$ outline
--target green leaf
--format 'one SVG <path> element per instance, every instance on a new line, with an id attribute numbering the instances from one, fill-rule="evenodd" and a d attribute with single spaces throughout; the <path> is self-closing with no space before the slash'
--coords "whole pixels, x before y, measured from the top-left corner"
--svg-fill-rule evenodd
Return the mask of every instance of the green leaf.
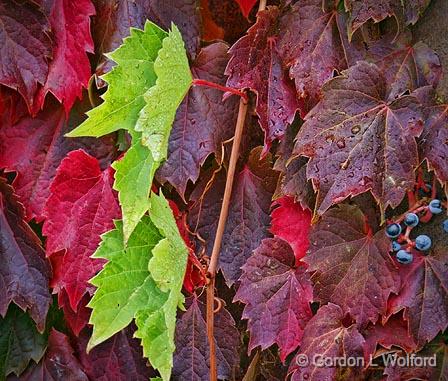
<path id="1" fill-rule="evenodd" d="M 133 130 L 141 109 L 145 106 L 143 95 L 156 81 L 156 74 L 154 70 L 154 62 L 162 45 L 162 40 L 167 36 L 166 32 L 147 20 L 143 31 L 138 29 L 131 28 L 130 36 L 124 39 L 123 45 L 107 56 L 118 64 L 113 69 L 102 77 L 109 85 L 106 92 L 102 97 L 105 102 L 88 112 L 88 119 L 75 129 L 65 136 L 69 137 L 90 136 L 98 137 L 120 129 Z"/>
<path id="2" fill-rule="evenodd" d="M 146 104 L 141 111 L 135 127 L 136 131 L 142 132 L 142 141 L 151 151 L 154 159 L 159 162 L 167 158 L 168 141 L 172 125 L 175 117 L 176 111 L 190 87 L 192 82 L 192 77 L 182 37 L 177 27 L 173 24 L 168 36 L 163 41 L 163 45 L 154 64 L 154 69 L 157 76 L 156 85 L 150 88 L 144 96 Z"/>
<path id="3" fill-rule="evenodd" d="M 124 241 L 127 242 L 131 234 L 149 207 L 149 194 L 155 171 L 157 167 L 148 148 L 142 145 L 139 140 L 131 146 L 122 159 L 113 163 L 112 167 L 116 170 L 115 175 L 114 189 L 119 192 L 119 199 L 122 211 L 123 219 L 123 229 Z"/>
<path id="4" fill-rule="evenodd" d="M 155 311 L 163 306 L 168 296 L 161 292 L 157 287 L 148 270 L 148 265 L 152 255 L 151 251 L 161 239 L 159 232 L 148 216 L 144 216 L 130 237 L 127 246 L 124 244 L 121 221 L 116 221 L 116 229 L 103 234 L 101 243 L 93 257 L 109 260 L 101 272 L 90 281 L 97 289 L 88 306 L 93 309 L 90 321 L 93 326 L 93 333 L 88 345 L 89 350 L 96 345 L 104 341 L 128 325 L 140 310 Z"/>

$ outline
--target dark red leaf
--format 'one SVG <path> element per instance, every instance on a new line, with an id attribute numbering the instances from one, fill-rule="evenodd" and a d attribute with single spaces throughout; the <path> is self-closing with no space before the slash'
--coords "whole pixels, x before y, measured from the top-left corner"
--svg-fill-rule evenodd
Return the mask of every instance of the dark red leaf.
<path id="1" fill-rule="evenodd" d="M 309 234 L 311 226 L 311 212 L 307 209 L 303 209 L 299 203 L 294 202 L 293 198 L 289 196 L 285 196 L 273 202 L 272 207 L 274 208 L 271 213 L 271 233 L 283 239 L 289 243 L 293 249 L 296 260 L 299 260 L 305 256 L 309 246 Z"/>
<path id="2" fill-rule="evenodd" d="M 240 7 L 241 11 L 246 18 L 248 17 L 250 12 L 254 6 L 257 2 L 257 0 L 235 0 L 238 4 Z"/>
<path id="3" fill-rule="evenodd" d="M 354 196 L 370 190 L 384 211 L 387 206 L 397 207 L 408 189 L 413 189 L 415 180 L 414 169 L 418 164 L 417 146 L 415 139 L 423 130 L 423 114 L 421 105 L 415 97 L 406 95 L 393 99 L 389 99 L 386 79 L 376 65 L 361 61 L 324 85 L 322 101 L 306 116 L 305 121 L 296 138 L 294 153 L 310 157 L 307 169 L 307 175 L 313 182 L 315 188 L 319 190 L 319 214 L 323 213 L 333 204 L 341 201 L 349 196 Z"/>
<path id="4" fill-rule="evenodd" d="M 45 203 L 50 194 L 50 185 L 54 178 L 58 166 L 69 151 L 82 148 L 99 159 L 102 167 L 107 167 L 115 153 L 114 141 L 111 135 L 100 140 L 92 138 L 70 139 L 63 136 L 83 120 L 86 109 L 86 104 L 76 103 L 67 120 L 63 107 L 52 102 L 47 104 L 45 109 L 34 118 L 28 116 L 21 119 L 18 123 L 0 128 L 0 167 L 10 171 L 16 171 L 17 175 L 13 184 L 19 197 L 26 207 L 26 216 L 28 220 L 35 218 L 38 222 L 43 220 L 42 214 Z"/>
<path id="5" fill-rule="evenodd" d="M 27 369 L 27 371 L 20 376 L 20 381 L 58 381 L 62 380 L 79 381 L 90 381 L 84 372 L 81 365 L 73 354 L 73 349 L 70 344 L 68 337 L 61 333 L 53 329 L 52 329 L 49 336 L 48 343 L 48 347 L 44 357 L 38 364 L 34 364 Z"/>
<path id="6" fill-rule="evenodd" d="M 34 97 L 39 84 L 44 84 L 48 73 L 48 62 L 52 53 L 52 43 L 49 35 L 50 25 L 44 14 L 35 6 L 27 2 L 17 2 L 13 0 L 0 1 L 0 43 L 2 50 L 0 57 L 0 83 L 17 90 L 24 98 L 30 111 L 34 106 Z"/>
<path id="7" fill-rule="evenodd" d="M 101 234 L 113 228 L 113 219 L 120 218 L 120 209 L 114 193 L 112 189 L 113 175 L 111 168 L 101 171 L 98 160 L 81 150 L 70 152 L 60 165 L 50 189 L 51 193 L 44 210 L 45 220 L 43 228 L 43 233 L 47 238 L 46 246 L 47 256 L 56 258 L 52 261 L 54 272 L 52 286 L 55 292 L 66 290 L 72 310 L 77 311 L 78 305 L 86 291 L 92 293 L 94 289 L 88 282 L 102 267 L 105 261 L 90 258 L 98 246 Z"/>
<path id="8" fill-rule="evenodd" d="M 228 86 L 242 89 L 249 88 L 257 94 L 256 111 L 259 117 L 259 122 L 265 133 L 265 153 L 269 150 L 273 140 L 282 138 L 288 125 L 293 121 L 298 104 L 294 87 L 290 82 L 286 72 L 276 48 L 276 42 L 278 30 L 278 23 L 279 11 L 277 7 L 270 7 L 266 10 L 258 13 L 256 24 L 249 29 L 246 35 L 233 45 L 229 52 L 232 56 L 225 72 L 229 77 L 227 82 Z"/>
<path id="9" fill-rule="evenodd" d="M 33 106 L 33 113 L 36 114 L 44 105 L 46 94 L 50 91 L 59 101 L 64 103 L 64 110 L 68 113 L 77 98 L 81 99 L 83 88 L 87 88 L 91 73 L 90 64 L 87 53 L 94 53 L 93 41 L 90 32 L 90 17 L 96 13 L 91 0 L 80 0 L 76 1 L 66 0 L 54 0 L 49 10 L 48 18 L 49 18 L 54 39 L 53 58 L 49 66 L 49 71 L 44 86 L 40 88 Z"/>
<path id="10" fill-rule="evenodd" d="M 162 181 L 169 181 L 176 189 L 183 198 L 184 196 L 188 181 L 196 182 L 199 176 L 200 168 L 208 156 L 212 153 L 221 159 L 222 151 L 222 142 L 232 137 L 235 127 L 238 100 L 235 96 L 225 101 L 222 100 L 223 93 L 218 90 L 199 86 L 191 89 L 178 109 L 169 140 L 168 159 L 159 169 L 157 175 Z M 192 73 L 195 78 L 203 79 L 223 85 L 225 84 L 224 70 L 229 58 L 227 53 L 228 47 L 225 43 L 215 43 L 201 50 L 192 66 Z"/>
<path id="11" fill-rule="evenodd" d="M 46 317 L 51 301 L 51 296 L 49 290 L 49 279 L 51 275 L 51 270 L 42 248 L 40 240 L 24 220 L 24 209 L 14 194 L 12 188 L 0 177 L 0 300 L 0 315 L 5 316 L 7 312 L 9 304 L 13 302 L 24 310 L 29 310 L 30 315 L 36 323 L 38 328 L 41 332 L 44 330 Z"/>
<path id="12" fill-rule="evenodd" d="M 209 380 L 209 347 L 206 332 L 206 316 L 205 305 L 194 296 L 186 300 L 187 310 L 177 319 L 175 336 L 176 350 L 174 357 L 173 377 L 177 380 L 201 380 L 205 381 Z M 235 322 L 229 312 L 223 306 L 215 315 L 215 320 L 214 324 L 215 334 L 216 356 L 218 367 L 218 379 L 226 380 L 231 378 L 238 366 L 239 359 L 238 352 L 240 337 L 239 333 L 235 326 Z"/>
<path id="13" fill-rule="evenodd" d="M 319 362 L 328 359 L 332 360 L 340 357 L 362 358 L 363 352 L 364 339 L 355 326 L 345 327 L 343 323 L 344 313 L 340 307 L 334 304 L 330 303 L 319 309 L 317 313 L 310 321 L 306 327 L 299 353 L 296 356 L 291 362 L 290 371 L 292 374 L 291 381 L 300 381 L 304 380 L 311 381 L 336 380 L 340 379 L 349 380 L 363 380 L 364 378 L 358 374 L 360 371 L 359 367 L 339 368 L 336 366 L 319 366 Z M 349 378 L 355 374 L 359 375 L 355 378 Z M 307 358 L 307 363 L 301 361 Z M 340 376 L 345 373 L 343 378 Z"/>
<path id="14" fill-rule="evenodd" d="M 385 235 L 383 230 L 373 235 L 363 213 L 355 206 L 341 205 L 328 211 L 313 229 L 310 236 L 310 254 L 303 259 L 309 264 L 309 271 L 314 272 L 311 278 L 314 284 L 315 297 L 322 303 L 332 302 L 339 305 L 343 311 L 355 319 L 358 327 L 366 326 L 370 322 L 376 323 L 380 315 L 386 314 L 387 301 L 391 293 L 398 293 L 400 286 L 400 279 L 397 268 L 389 254 L 390 241 Z"/>
<path id="15" fill-rule="evenodd" d="M 246 304 L 243 314 L 243 318 L 248 319 L 248 329 L 250 333 L 249 351 L 258 346 L 263 350 L 276 343 L 280 350 L 280 359 L 284 362 L 287 356 L 296 349 L 301 342 L 305 325 L 312 316 L 310 304 L 313 299 L 313 293 L 309 277 L 303 264 L 297 267 L 294 253 L 290 245 L 281 238 L 276 237 L 269 239 L 264 239 L 260 245 L 242 268 L 243 274 L 240 279 L 241 284 L 235 296 L 235 300 Z"/>
<path id="16" fill-rule="evenodd" d="M 138 339 L 133 338 L 133 330 L 129 326 L 113 336 L 109 339 L 93 348 L 87 355 L 86 348 L 91 332 L 87 329 L 82 332 L 77 343 L 78 357 L 84 371 L 90 380 L 101 381 L 147 381 L 150 376 L 155 376 L 154 372 L 147 366 L 147 362 L 143 357 L 142 348 Z"/>
<path id="17" fill-rule="evenodd" d="M 276 173 L 272 170 L 269 156 L 263 161 L 258 162 L 261 147 L 252 152 L 250 161 L 236 177 L 231 199 L 229 213 L 224 233 L 220 256 L 219 268 L 223 271 L 228 286 L 236 282 L 241 274 L 241 267 L 257 246 L 261 243 L 262 239 L 269 236 L 268 229 L 270 221 L 269 214 L 272 195 L 274 191 L 277 179 Z M 197 200 L 190 210 L 189 219 L 190 226 L 205 240 L 207 247 L 207 253 L 210 254 L 212 248 L 221 206 L 225 182 L 225 173 L 221 170 L 216 176 L 207 192 L 201 197 L 202 187 L 198 185 L 199 194 L 193 193 L 191 199 Z"/>
<path id="18" fill-rule="evenodd" d="M 65 289 L 64 289 L 59 292 L 58 299 L 58 306 L 63 309 L 64 318 L 68 327 L 71 329 L 75 336 L 78 336 L 84 327 L 88 324 L 90 316 L 92 310 L 86 306 L 90 299 L 90 295 L 87 293 L 83 296 L 75 312 L 71 307 L 67 293 Z"/>
<path id="19" fill-rule="evenodd" d="M 432 340 L 440 331 L 444 331 L 448 326 L 448 251 L 446 247 L 447 235 L 442 226 L 442 222 L 446 219 L 446 215 L 434 216 L 431 223 L 419 228 L 418 234 L 430 234 L 432 241 L 432 247 L 428 255 L 421 255 L 416 250 L 412 264 L 406 266 L 400 265 L 400 273 L 402 280 L 402 286 L 398 295 L 391 297 L 388 310 L 391 315 L 405 308 L 404 317 L 409 323 L 409 332 L 414 338 L 419 348 L 423 347 L 425 343 Z"/>

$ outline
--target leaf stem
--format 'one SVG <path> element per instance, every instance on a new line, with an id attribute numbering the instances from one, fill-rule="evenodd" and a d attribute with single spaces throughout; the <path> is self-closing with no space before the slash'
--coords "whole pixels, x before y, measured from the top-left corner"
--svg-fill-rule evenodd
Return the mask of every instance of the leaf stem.
<path id="1" fill-rule="evenodd" d="M 248 105 L 245 97 L 241 97 L 239 105 L 239 109 L 234 138 L 226 180 L 225 189 L 218 224 L 207 274 L 208 278 L 207 291 L 207 311 L 206 315 L 207 321 L 207 333 L 210 350 L 210 381 L 217 381 L 217 373 L 216 354 L 214 334 L 214 303 L 215 279 L 224 230 L 228 215 L 234 177 L 237 162 L 239 155 L 239 151 Z"/>
<path id="2" fill-rule="evenodd" d="M 231 87 L 223 86 L 213 82 L 205 80 L 194 78 L 192 84 L 195 86 L 202 86 L 216 89 L 233 94 L 240 96 L 246 103 L 248 102 L 248 98 L 247 94 L 242 91 L 239 90 Z"/>

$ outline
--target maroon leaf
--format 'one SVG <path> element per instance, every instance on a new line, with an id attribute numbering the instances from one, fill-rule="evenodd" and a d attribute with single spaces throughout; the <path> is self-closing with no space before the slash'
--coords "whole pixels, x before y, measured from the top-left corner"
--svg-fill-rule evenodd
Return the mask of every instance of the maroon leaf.
<path id="1" fill-rule="evenodd" d="M 409 323 L 409 332 L 414 338 L 419 348 L 423 347 L 426 342 L 432 340 L 440 331 L 444 331 L 448 326 L 448 274 L 446 270 L 448 265 L 448 251 L 446 247 L 446 238 L 447 234 L 444 230 L 442 224 L 447 216 L 439 215 L 434 218 L 430 224 L 420 228 L 417 234 L 430 231 L 433 246 L 427 256 L 414 251 L 414 259 L 411 265 L 406 266 L 400 265 L 400 273 L 402 280 L 402 286 L 398 295 L 392 296 L 389 302 L 389 314 L 393 314 L 405 308 L 404 317 Z"/>
<path id="2" fill-rule="evenodd" d="M 47 236 L 46 248 L 47 254 L 51 259 L 54 271 L 52 283 L 55 292 L 66 290 L 72 310 L 77 311 L 79 303 L 86 292 L 93 293 L 93 287 L 88 282 L 102 267 L 104 261 L 90 258 L 98 246 L 101 234 L 113 228 L 113 218 L 120 218 L 120 209 L 115 195 L 112 190 L 113 176 L 112 170 L 108 168 L 102 172 L 98 160 L 81 150 L 70 152 L 60 165 L 50 189 L 51 193 L 44 210 L 45 220 L 42 233 Z"/>
<path id="3" fill-rule="evenodd" d="M 260 345 L 263 350 L 276 343 L 280 348 L 280 359 L 284 362 L 287 356 L 296 349 L 302 339 L 305 325 L 312 316 L 310 305 L 313 299 L 313 293 L 309 277 L 306 273 L 306 267 L 302 265 L 296 266 L 296 259 L 290 245 L 281 238 L 276 237 L 269 239 L 264 239 L 260 245 L 242 268 L 243 274 L 240 279 L 241 284 L 235 296 L 235 300 L 246 304 L 243 314 L 243 318 L 248 319 L 248 329 L 250 333 L 249 351 Z"/>
<path id="4" fill-rule="evenodd" d="M 228 219 L 224 233 L 220 256 L 219 268 L 223 271 L 227 284 L 231 285 L 236 282 L 241 274 L 241 267 L 256 247 L 260 244 L 262 239 L 268 237 L 268 228 L 270 221 L 269 214 L 271 199 L 276 183 L 276 174 L 272 170 L 269 156 L 263 162 L 258 162 L 258 156 L 262 149 L 253 150 L 250 161 L 236 177 L 231 199 Z M 197 200 L 190 210 L 189 219 L 189 225 L 206 241 L 208 254 L 210 254 L 218 221 L 225 181 L 225 171 L 220 171 L 204 195 L 192 194 L 192 199 Z M 198 190 L 202 189 L 198 185 Z"/>
<path id="5" fill-rule="evenodd" d="M 423 130 L 423 118 L 421 106 L 415 97 L 403 95 L 395 99 L 389 99 L 386 80 L 376 65 L 361 61 L 324 85 L 322 101 L 306 116 L 305 122 L 297 136 L 294 153 L 310 157 L 307 169 L 307 175 L 313 182 L 315 188 L 319 190 L 319 214 L 323 213 L 333 204 L 341 201 L 347 197 L 370 191 L 384 210 L 388 205 L 395 207 L 401 202 L 406 191 L 414 187 L 414 169 L 418 164 L 417 146 L 415 139 Z"/>
<path id="6" fill-rule="evenodd" d="M 320 98 L 322 84 L 331 78 L 335 70 L 339 71 L 347 68 L 357 57 L 358 41 L 348 44 L 344 16 L 338 13 L 335 7 L 337 2 L 317 0 L 300 0 L 293 5 L 291 10 L 282 17 L 279 27 L 279 37 L 277 48 L 284 61 L 290 68 L 290 76 L 294 79 L 299 98 L 306 100 L 304 112 L 314 106 Z"/>
<path id="7" fill-rule="evenodd" d="M 141 346 L 139 340 L 133 338 L 133 331 L 130 326 L 119 332 L 106 341 L 96 346 L 87 354 L 85 349 L 90 338 L 90 331 L 86 329 L 81 334 L 77 343 L 78 357 L 84 371 L 90 380 L 101 381 L 125 381 L 129 380 L 136 381 L 144 381 L 148 380 L 150 376 L 155 376 L 154 372 L 146 365 L 147 361 L 144 359 Z"/>
<path id="8" fill-rule="evenodd" d="M 386 324 L 382 325 L 379 321 L 374 325 L 369 325 L 363 333 L 365 339 L 364 356 L 367 364 L 374 354 L 378 344 L 390 350 L 394 346 L 399 346 L 407 352 L 411 352 L 416 349 L 416 345 L 413 339 L 409 335 L 407 322 L 403 320 L 402 314 L 397 314 L 388 320 Z"/>
<path id="9" fill-rule="evenodd" d="M 429 114 L 426 119 L 424 130 L 420 138 L 419 147 L 422 160 L 427 159 L 430 168 L 434 170 L 438 178 L 441 182 L 446 184 L 448 181 L 448 167 L 446 164 L 448 161 L 448 104 L 438 105 L 429 108 L 428 112 Z"/>
<path id="10" fill-rule="evenodd" d="M 232 56 L 225 72 L 230 76 L 227 82 L 228 86 L 242 89 L 249 88 L 257 94 L 256 111 L 259 117 L 259 122 L 265 133 L 265 145 L 264 152 L 268 151 L 273 140 L 281 138 L 284 134 L 288 124 L 292 123 L 298 105 L 294 88 L 290 83 L 276 48 L 276 42 L 278 30 L 278 23 L 279 11 L 277 7 L 272 7 L 258 13 L 256 24 L 249 29 L 247 35 L 240 39 L 229 51 Z"/>
<path id="11" fill-rule="evenodd" d="M 29 109 L 34 107 L 34 97 L 38 84 L 44 84 L 48 73 L 48 63 L 52 50 L 51 40 L 49 36 L 50 26 L 46 17 L 37 7 L 27 2 L 17 2 L 13 0 L 5 0 L 0 3 L 0 43 L 2 50 L 0 57 L 0 83 L 7 86 L 18 90 L 25 100 Z"/>
<path id="12" fill-rule="evenodd" d="M 26 207 L 26 216 L 28 220 L 35 218 L 38 222 L 43 220 L 42 214 L 45 203 L 50 194 L 50 185 L 55 176 L 57 167 L 69 151 L 81 148 L 100 159 L 102 167 L 108 166 L 115 152 L 114 141 L 112 137 L 108 136 L 100 140 L 91 138 L 72 139 L 64 138 L 64 134 L 79 124 L 84 118 L 84 114 L 87 105 L 78 103 L 72 110 L 68 120 L 62 107 L 53 102 L 47 104 L 46 108 L 34 118 L 27 116 L 21 119 L 17 124 L 6 126 L 0 129 L 0 167 L 10 171 L 16 171 L 17 175 L 13 184 L 19 197 Z"/>
<path id="13" fill-rule="evenodd" d="M 61 333 L 53 329 L 52 329 L 49 336 L 48 343 L 48 347 L 44 357 L 38 364 L 34 364 L 29 367 L 26 372 L 20 376 L 20 381 L 57 381 L 61 380 L 80 381 L 87 381 L 89 380 L 78 361 L 73 354 L 73 349 L 70 344 L 68 337 Z"/>
<path id="14" fill-rule="evenodd" d="M 199 9 L 195 0 L 168 1 L 162 0 L 94 0 L 97 15 L 94 19 L 93 28 L 93 34 L 96 52 L 98 56 L 99 62 L 96 69 L 96 74 L 101 75 L 109 71 L 114 64 L 102 54 L 115 50 L 122 42 L 123 38 L 128 37 L 130 27 L 143 29 L 146 20 L 149 19 L 167 31 L 173 21 L 179 28 L 186 43 L 187 48 L 192 58 L 194 59 L 199 48 L 200 24 L 200 18 Z"/>
<path id="15" fill-rule="evenodd" d="M 385 235 L 383 230 L 373 235 L 364 215 L 356 206 L 340 205 L 339 207 L 329 210 L 311 232 L 310 239 L 310 254 L 305 257 L 305 262 L 309 264 L 309 271 L 314 272 L 311 279 L 314 284 L 315 297 L 322 303 L 332 302 L 339 305 L 345 313 L 349 313 L 356 321 L 358 327 L 366 326 L 369 321 L 375 323 L 380 316 L 386 313 L 387 301 L 391 293 L 397 293 L 400 286 L 400 277 L 393 261 L 389 254 L 390 241 Z"/>
<path id="16" fill-rule="evenodd" d="M 186 302 L 188 309 L 177 319 L 175 336 L 176 350 L 174 357 L 173 377 L 177 380 L 201 380 L 205 381 L 209 380 L 209 347 L 206 332 L 206 316 L 205 305 L 193 295 Z M 223 306 L 215 316 L 215 320 L 214 324 L 215 334 L 216 357 L 218 366 L 218 379 L 231 379 L 238 366 L 239 359 L 238 352 L 240 336 L 233 319 L 229 312 Z"/>
<path id="17" fill-rule="evenodd" d="M 208 156 L 213 153 L 220 159 L 222 150 L 222 142 L 232 137 L 234 131 L 237 113 L 237 105 L 238 101 L 235 96 L 223 102 L 221 91 L 204 87 L 193 87 L 189 92 L 178 109 L 169 140 L 169 153 L 167 161 L 161 166 L 158 172 L 158 178 L 164 181 L 169 181 L 183 197 L 189 180 L 195 183 L 199 176 L 200 168 Z M 195 78 L 203 79 L 223 85 L 225 85 L 224 70 L 228 60 L 227 45 L 223 43 L 215 43 L 201 50 L 192 66 L 192 72 Z"/>
<path id="18" fill-rule="evenodd" d="M 88 324 L 91 312 L 91 308 L 87 308 L 87 304 L 90 300 L 90 295 L 87 293 L 83 296 L 75 312 L 71 307 L 67 293 L 65 289 L 60 291 L 58 298 L 58 305 L 63 311 L 65 321 L 68 327 L 71 329 L 75 336 L 79 336 L 80 333 L 84 327 Z"/>
<path id="19" fill-rule="evenodd" d="M 309 246 L 309 234 L 311 226 L 311 212 L 307 209 L 303 209 L 299 203 L 294 202 L 293 198 L 289 196 L 285 196 L 273 202 L 272 207 L 274 208 L 271 213 L 272 220 L 270 229 L 272 233 L 288 242 L 293 250 L 296 260 L 299 260 L 305 256 Z"/>
<path id="20" fill-rule="evenodd" d="M 13 189 L 0 177 L 0 302 L 0 315 L 5 316 L 7 312 L 9 304 L 13 302 L 24 310 L 29 310 L 30 315 L 36 323 L 40 332 L 44 330 L 46 317 L 51 301 L 51 296 L 49 290 L 49 279 L 51 275 L 51 269 L 47 261 L 39 239 L 24 220 L 24 208 L 13 193 Z"/>
<path id="21" fill-rule="evenodd" d="M 320 361 L 327 359 L 331 360 L 342 357 L 349 358 L 362 358 L 363 352 L 364 339 L 353 324 L 347 328 L 343 323 L 344 313 L 340 307 L 334 304 L 330 303 L 320 308 L 317 313 L 309 322 L 305 329 L 302 343 L 298 354 L 291 362 L 290 373 L 292 373 L 291 381 L 300 381 L 304 380 L 311 381 L 334 380 L 342 379 L 347 380 L 353 379 L 358 380 L 364 379 L 359 375 L 360 367 L 353 367 L 340 369 L 336 366 L 325 366 L 319 365 Z M 348 377 L 350 373 L 359 374 L 357 378 L 352 378 Z M 343 378 L 341 378 L 341 373 L 345 373 Z"/>
<path id="22" fill-rule="evenodd" d="M 86 52 L 93 53 L 93 41 L 90 32 L 90 16 L 96 13 L 91 0 L 81 0 L 77 1 L 65 0 L 54 0 L 49 10 L 49 18 L 54 38 L 55 45 L 53 51 L 53 59 L 50 64 L 47 78 L 45 83 L 36 96 L 33 112 L 35 115 L 43 106 L 47 92 L 51 92 L 59 101 L 64 103 L 64 110 L 68 113 L 77 98 L 81 99 L 83 88 L 87 88 L 91 73 L 89 59 Z"/>

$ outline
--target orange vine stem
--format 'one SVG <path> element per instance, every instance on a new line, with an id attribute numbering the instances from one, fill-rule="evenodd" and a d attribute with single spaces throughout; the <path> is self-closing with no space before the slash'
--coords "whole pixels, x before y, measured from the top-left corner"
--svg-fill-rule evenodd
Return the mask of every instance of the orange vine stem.
<path id="1" fill-rule="evenodd" d="M 220 90 L 224 92 L 228 92 L 232 94 L 240 96 L 246 103 L 248 102 L 248 98 L 247 94 L 237 89 L 230 87 L 220 85 L 216 83 L 205 80 L 199 79 L 193 79 L 192 85 L 197 86 L 202 86 L 216 89 Z"/>

